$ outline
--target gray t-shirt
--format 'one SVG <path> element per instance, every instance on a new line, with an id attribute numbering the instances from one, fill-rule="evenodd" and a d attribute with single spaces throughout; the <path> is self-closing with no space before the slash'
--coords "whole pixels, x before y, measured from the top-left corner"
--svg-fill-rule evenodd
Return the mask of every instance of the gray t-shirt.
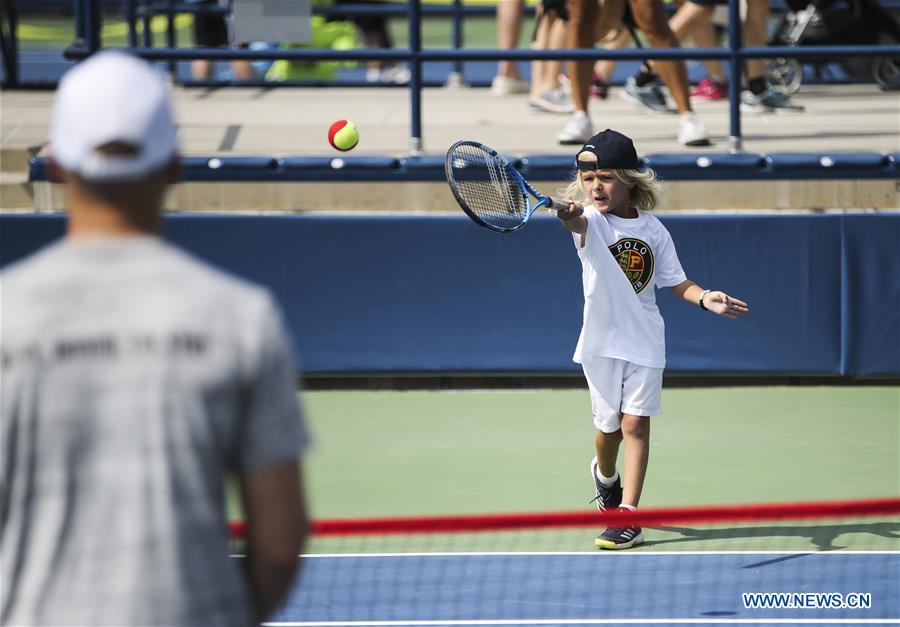
<path id="1" fill-rule="evenodd" d="M 2 272 L 0 309 L 2 334 L 2 440 L 0 444 L 0 551 L 2 555 L 2 625 L 246 625 L 252 622 L 250 603 L 238 561 L 228 557 L 229 541 L 223 485 L 226 474 L 257 469 L 298 458 L 309 440 L 298 406 L 291 351 L 278 308 L 265 290 L 231 277 L 153 237 L 58 242 Z"/>

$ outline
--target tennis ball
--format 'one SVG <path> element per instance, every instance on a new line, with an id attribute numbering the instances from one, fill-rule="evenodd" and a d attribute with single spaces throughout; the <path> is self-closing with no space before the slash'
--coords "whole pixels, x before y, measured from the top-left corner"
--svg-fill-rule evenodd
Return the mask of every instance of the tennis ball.
<path id="1" fill-rule="evenodd" d="M 356 126 L 352 121 L 346 120 L 338 120 L 330 126 L 328 134 L 328 139 L 331 146 L 340 151 L 348 151 L 354 148 L 359 142 L 359 132 Z"/>

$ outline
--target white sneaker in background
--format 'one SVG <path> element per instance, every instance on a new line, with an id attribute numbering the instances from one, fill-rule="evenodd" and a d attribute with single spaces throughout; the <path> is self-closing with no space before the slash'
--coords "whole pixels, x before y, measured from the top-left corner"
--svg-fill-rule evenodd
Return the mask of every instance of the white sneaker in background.
<path id="1" fill-rule="evenodd" d="M 558 142 L 563 145 L 579 145 L 585 143 L 593 134 L 592 124 L 586 112 L 582 111 L 575 111 L 567 124 L 561 133 L 557 135 Z"/>
<path id="2" fill-rule="evenodd" d="M 784 112 L 791 113 L 801 113 L 806 109 L 801 105 L 797 104 L 786 94 L 773 90 L 771 88 L 760 94 L 754 94 L 748 90 L 744 90 L 741 95 L 741 111 L 745 113 L 757 114 L 764 113 Z"/>
<path id="3" fill-rule="evenodd" d="M 572 113 L 574 110 L 574 105 L 570 96 L 564 92 L 562 87 L 556 87 L 539 95 L 535 98 L 529 100 L 529 105 L 533 110 L 544 111 L 554 113 Z"/>
<path id="4" fill-rule="evenodd" d="M 640 105 L 646 111 L 653 113 L 676 113 L 675 109 L 669 102 L 664 91 L 661 81 L 656 80 L 643 86 L 638 86 L 635 77 L 627 77 L 624 85 L 623 90 L 619 92 L 624 98 Z"/>
<path id="5" fill-rule="evenodd" d="M 375 67 L 367 68 L 365 77 L 367 82 L 371 83 L 375 83 L 380 82 L 381 78 L 381 72 L 380 68 Z"/>
<path id="6" fill-rule="evenodd" d="M 493 78 L 490 90 L 492 95 L 497 96 L 503 96 L 515 94 L 523 94 L 529 92 L 529 83 L 521 78 L 510 77 L 498 75 Z"/>
<path id="7" fill-rule="evenodd" d="M 683 145 L 691 147 L 697 147 L 710 146 L 711 144 L 707 127 L 699 119 L 693 111 L 688 111 L 679 115 L 678 124 L 678 141 Z"/>
<path id="8" fill-rule="evenodd" d="M 381 82 L 391 84 L 407 84 L 411 79 L 411 72 L 406 66 L 400 65 L 385 67 L 381 71 L 380 78 Z"/>

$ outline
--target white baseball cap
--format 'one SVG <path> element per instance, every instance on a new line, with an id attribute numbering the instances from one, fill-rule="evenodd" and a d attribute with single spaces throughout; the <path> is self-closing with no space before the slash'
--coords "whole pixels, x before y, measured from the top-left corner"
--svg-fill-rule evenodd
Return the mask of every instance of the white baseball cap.
<path id="1" fill-rule="evenodd" d="M 96 54 L 67 72 L 61 81 L 56 95 L 50 134 L 52 158 L 65 170 L 79 175 L 86 179 L 102 181 L 131 179 L 160 169 L 170 162 L 177 152 L 177 135 L 166 85 L 160 72 L 144 61 L 123 52 L 107 51 Z M 99 153 L 97 149 L 111 142 L 121 142 L 132 145 L 138 150 L 136 155 L 112 155 Z"/>

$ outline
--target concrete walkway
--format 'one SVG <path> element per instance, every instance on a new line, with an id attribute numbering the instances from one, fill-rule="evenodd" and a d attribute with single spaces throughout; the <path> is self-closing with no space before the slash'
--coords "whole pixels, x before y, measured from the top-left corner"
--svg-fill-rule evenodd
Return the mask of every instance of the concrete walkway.
<path id="1" fill-rule="evenodd" d="M 272 89 L 228 88 L 215 90 L 174 88 L 173 95 L 181 130 L 181 148 L 186 155 L 338 155 L 327 143 L 326 132 L 332 121 L 345 117 L 358 123 L 362 141 L 352 154 L 402 156 L 410 151 L 410 94 L 405 88 L 294 88 Z M 900 92 L 883 92 L 873 85 L 805 85 L 795 99 L 807 108 L 804 114 L 742 115 L 744 150 L 759 153 L 786 151 L 824 153 L 835 151 L 900 152 Z M 568 116 L 529 111 L 525 95 L 494 97 L 485 89 L 425 89 L 422 100 L 424 152 L 441 155 L 457 139 L 478 139 L 510 155 L 573 153 L 572 147 L 559 146 L 555 139 Z M 18 207 L 26 200 L 17 196 L 14 186 L 21 188 L 28 155 L 46 147 L 53 92 L 9 91 L 0 93 L 0 144 L 4 185 L 0 208 Z M 673 115 L 646 114 L 614 89 L 607 101 L 592 99 L 590 112 L 597 130 L 611 126 L 632 136 L 641 154 L 698 150 L 681 147 L 676 140 L 677 118 Z M 729 124 L 727 102 L 699 102 L 695 108 L 712 133 L 714 151 L 727 151 Z"/>
<path id="2" fill-rule="evenodd" d="M 288 88 L 267 90 L 236 88 L 214 90 L 175 88 L 173 95 L 182 129 L 182 148 L 186 154 L 303 155 L 330 153 L 325 134 L 332 120 L 350 118 L 360 127 L 362 139 L 354 154 L 404 155 L 409 149 L 410 92 L 401 88 Z M 756 152 L 789 151 L 823 152 L 839 150 L 870 150 L 890 152 L 900 150 L 900 92 L 884 92 L 871 85 L 805 86 L 795 98 L 808 109 L 803 114 L 742 115 L 745 150 Z M 424 151 L 441 154 L 453 141 L 463 138 L 479 139 L 507 153 L 569 153 L 571 149 L 557 145 L 555 138 L 568 116 L 528 111 L 525 95 L 494 97 L 485 89 L 432 89 L 425 89 L 422 102 Z M 675 116 L 646 114 L 620 96 L 622 91 L 616 88 L 607 101 L 592 99 L 590 112 L 597 128 L 614 127 L 632 136 L 641 153 L 685 150 L 675 141 L 676 121 Z M 0 93 L 0 147 L 15 149 L 43 145 L 47 140 L 53 92 L 14 91 Z M 729 126 L 727 102 L 698 102 L 695 109 L 709 127 L 718 150 L 726 150 Z"/>

